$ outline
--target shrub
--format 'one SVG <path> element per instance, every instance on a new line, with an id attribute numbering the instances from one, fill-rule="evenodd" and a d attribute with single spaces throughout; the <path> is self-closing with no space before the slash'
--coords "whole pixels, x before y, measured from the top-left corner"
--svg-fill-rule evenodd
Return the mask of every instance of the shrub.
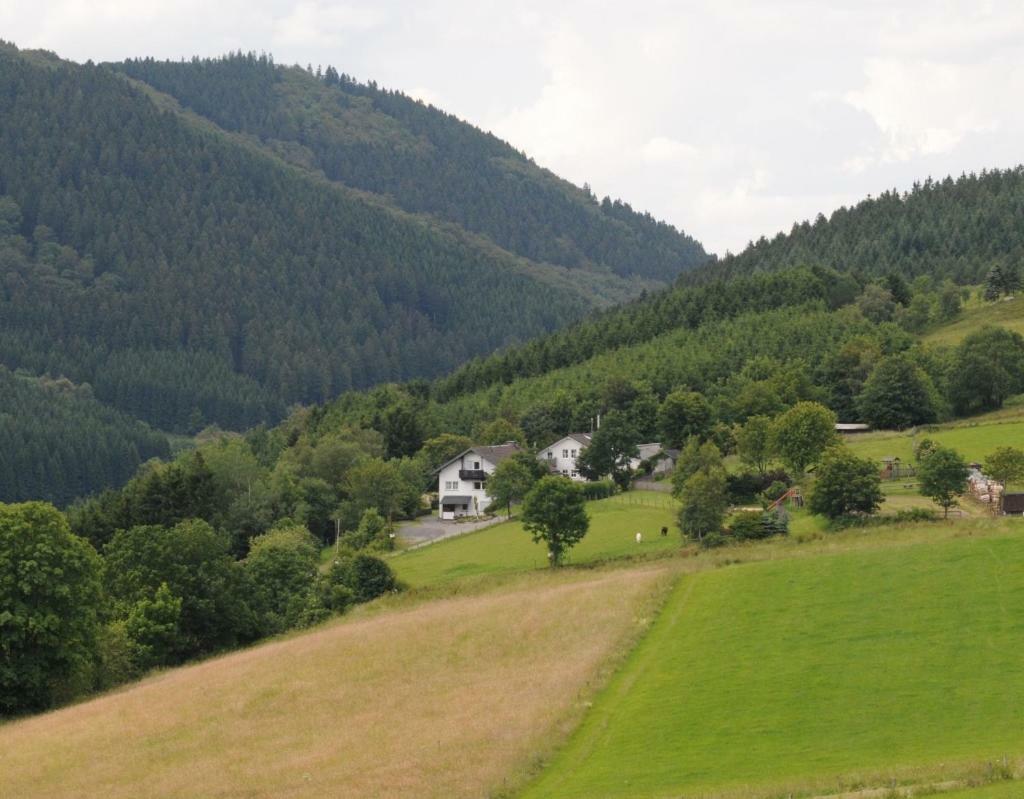
<path id="1" fill-rule="evenodd" d="M 757 500 L 759 494 L 767 493 L 771 487 L 777 484 L 781 486 L 781 490 L 774 494 L 769 501 L 773 501 L 788 489 L 791 481 L 787 473 L 783 469 L 762 473 L 748 472 L 727 475 L 726 484 L 728 495 L 731 503 L 736 504 L 749 503 Z"/>
<path id="2" fill-rule="evenodd" d="M 741 511 L 732 517 L 728 525 L 731 535 L 738 540 L 754 540 L 764 537 L 763 513 L 759 511 Z"/>
<path id="3" fill-rule="evenodd" d="M 719 532 L 712 532 L 704 535 L 700 542 L 702 547 L 706 549 L 712 549 L 724 546 L 729 542 L 726 536 Z"/>
<path id="4" fill-rule="evenodd" d="M 775 511 L 742 511 L 733 516 L 729 525 L 730 534 L 737 540 L 758 540 L 767 538 L 777 535 L 784 535 L 788 533 L 788 517 L 783 509 Z"/>
<path id="5" fill-rule="evenodd" d="M 389 565 L 381 559 L 365 553 L 344 554 L 334 562 L 328 572 L 328 594 L 327 601 L 342 608 L 347 605 L 347 598 L 342 588 L 348 589 L 354 602 L 361 603 L 370 601 L 386 593 L 398 589 L 399 585 Z"/>
<path id="6" fill-rule="evenodd" d="M 927 508 L 917 507 L 899 510 L 892 519 L 896 522 L 901 523 L 925 522 L 936 521 L 938 518 L 937 513 Z"/>
<path id="7" fill-rule="evenodd" d="M 607 498 L 613 496 L 616 492 L 616 486 L 611 480 L 603 480 L 601 481 L 587 482 L 582 485 L 583 494 L 586 500 L 597 500 Z"/>

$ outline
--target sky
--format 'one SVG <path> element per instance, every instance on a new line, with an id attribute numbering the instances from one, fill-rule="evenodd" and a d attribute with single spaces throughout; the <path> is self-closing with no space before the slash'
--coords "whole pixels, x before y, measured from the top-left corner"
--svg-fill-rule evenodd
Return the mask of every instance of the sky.
<path id="1" fill-rule="evenodd" d="M 740 251 L 748 242 L 888 189 L 908 190 L 916 180 L 1015 165 L 1024 159 L 1024 2 L 781 1 L 629 2 L 446 0 L 348 0 L 0 0 L 0 37 L 24 48 L 44 48 L 76 61 L 213 56 L 240 49 L 272 53 L 277 63 L 322 65 L 411 94 L 496 134 L 561 176 L 649 212 L 696 237 L 712 252 Z"/>

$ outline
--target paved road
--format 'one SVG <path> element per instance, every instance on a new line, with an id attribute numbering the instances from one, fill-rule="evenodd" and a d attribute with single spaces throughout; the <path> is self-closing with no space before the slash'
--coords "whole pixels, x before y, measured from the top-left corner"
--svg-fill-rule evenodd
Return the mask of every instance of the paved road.
<path id="1" fill-rule="evenodd" d="M 399 527 L 397 534 L 402 539 L 412 548 L 426 545 L 438 541 L 484 528 L 507 520 L 507 516 L 501 515 L 484 521 L 469 521 L 457 522 L 441 520 L 435 515 L 421 517 L 414 521 L 402 523 Z"/>

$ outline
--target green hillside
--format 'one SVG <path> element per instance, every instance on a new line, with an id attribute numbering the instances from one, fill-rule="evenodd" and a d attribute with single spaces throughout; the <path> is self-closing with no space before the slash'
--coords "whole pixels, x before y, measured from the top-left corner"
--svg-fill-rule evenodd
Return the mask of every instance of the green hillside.
<path id="1" fill-rule="evenodd" d="M 75 498 L 123 485 L 144 462 L 153 457 L 168 457 L 170 453 L 167 437 L 132 418 L 97 401 L 90 386 L 75 386 L 70 381 L 39 378 L 13 373 L 0 364 L 0 500 L 13 501 L 44 499 L 63 505 Z"/>
<path id="2" fill-rule="evenodd" d="M 576 268 L 592 265 L 624 277 L 636 276 L 666 282 L 707 258 L 699 244 L 668 225 L 607 198 L 600 204 L 588 193 L 542 169 L 506 143 L 431 106 L 338 72 L 332 67 L 314 76 L 300 68 L 277 66 L 270 57 L 236 54 L 220 58 L 173 62 L 139 58 L 113 67 L 177 99 L 184 106 L 227 130 L 247 133 L 292 163 L 324 174 L 328 179 L 380 195 L 407 211 L 435 216 L 487 237 L 503 248 L 534 261 Z"/>
<path id="3" fill-rule="evenodd" d="M 756 292 L 748 281 L 752 276 L 803 269 L 832 270 L 843 277 L 828 279 L 828 302 L 833 307 L 850 301 L 866 284 L 896 275 L 908 284 L 919 279 L 935 287 L 945 280 L 961 286 L 981 283 L 994 263 L 1020 267 L 1024 252 L 1024 167 L 919 183 L 909 193 L 887 192 L 809 222 L 796 222 L 791 231 L 769 240 L 762 238 L 739 253 L 683 273 L 672 288 L 614 310 L 590 318 L 567 329 L 505 352 L 472 361 L 438 384 L 438 395 L 444 398 L 579 363 L 605 351 L 646 341 L 677 327 L 695 327 L 711 319 L 735 314 L 752 297 L 769 307 L 803 301 L 803 293 L 788 285 L 766 286 Z"/>
<path id="4" fill-rule="evenodd" d="M 413 586 L 434 585 L 465 577 L 502 574 L 543 568 L 548 565 L 546 550 L 541 544 L 534 544 L 520 522 L 513 520 L 489 528 L 418 549 L 399 553 L 389 561 L 400 579 Z M 584 540 L 570 552 L 567 563 L 583 565 L 623 557 L 646 558 L 679 550 L 679 537 L 675 522 L 676 503 L 666 495 L 649 492 L 636 492 L 627 497 L 619 497 L 588 503 L 590 527 Z M 635 532 L 642 532 L 643 540 L 639 546 L 635 540 Z M 662 537 L 660 531 L 663 526 L 669 528 L 668 536 Z"/>
<path id="5" fill-rule="evenodd" d="M 1018 711 L 1024 676 L 1019 657 L 1024 572 L 1014 566 L 1024 555 L 1024 545 L 1016 529 L 1010 535 L 930 543 L 793 560 L 747 564 L 683 577 L 653 628 L 597 702 L 576 734 L 524 796 L 592 797 L 719 796 L 738 789 L 744 797 L 821 793 L 887 783 L 890 778 L 924 781 L 961 776 L 993 759 L 1019 756 L 1024 746 Z"/>
<path id="6" fill-rule="evenodd" d="M 563 211 L 535 210 L 547 223 L 547 237 L 597 249 L 568 266 L 500 246 L 486 231 L 416 206 L 411 214 L 387 198 L 326 177 L 323 170 L 296 165 L 283 128 L 271 142 L 223 128 L 109 66 L 76 65 L 0 47 L 0 91 L 7 100 L 0 122 L 0 194 L 12 249 L 35 260 L 46 249 L 47 270 L 27 270 L 0 258 L 0 363 L 92 384 L 99 399 L 168 430 L 193 431 L 210 422 L 237 429 L 277 419 L 290 403 L 324 401 L 341 392 L 390 380 L 436 376 L 475 356 L 565 325 L 597 306 L 636 295 L 706 257 L 692 239 L 620 208 L 606 213 L 596 201 L 516 157 L 520 176 L 512 188 L 495 185 L 493 202 L 479 192 L 447 198 L 453 208 L 499 206 L 493 218 L 524 219 L 521 239 L 539 241 L 524 212 L 550 193 Z M 255 59 L 217 61 L 255 92 L 239 91 L 238 96 L 273 103 L 288 118 L 297 104 L 354 101 L 344 115 L 357 144 L 387 115 L 373 109 L 372 88 L 346 84 L 348 94 L 303 71 L 283 70 Z M 511 154 L 507 146 L 437 111 L 421 109 L 428 118 L 445 121 L 431 139 L 436 148 L 478 141 Z M 421 178 L 399 165 L 400 153 L 376 154 L 371 171 L 385 173 L 393 155 L 395 173 L 433 196 L 443 175 Z M 260 75 L 268 68 L 289 91 L 260 98 Z M 325 105 L 307 114 L 323 115 L 332 147 L 346 141 Z M 226 91 L 220 71 L 210 69 L 210 92 Z M 421 106 L 386 94 L 391 104 Z"/>

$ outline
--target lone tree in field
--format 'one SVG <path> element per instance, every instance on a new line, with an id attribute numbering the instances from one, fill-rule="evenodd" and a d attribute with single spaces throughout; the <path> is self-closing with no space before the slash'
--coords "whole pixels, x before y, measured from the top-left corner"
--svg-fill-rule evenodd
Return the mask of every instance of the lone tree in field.
<path id="1" fill-rule="evenodd" d="M 793 471 L 796 478 L 802 475 L 808 467 L 817 462 L 828 448 L 838 440 L 835 430 L 836 417 L 833 412 L 816 402 L 806 401 L 798 403 L 777 418 L 772 426 L 772 446 L 785 465 Z"/>
<path id="2" fill-rule="evenodd" d="M 568 478 L 556 476 L 546 476 L 538 481 L 526 496 L 523 503 L 522 518 L 524 527 L 532 536 L 535 542 L 544 541 L 548 547 L 551 567 L 556 567 L 560 565 L 566 551 L 583 539 L 589 527 L 589 519 L 585 509 L 582 489 Z"/>
<path id="3" fill-rule="evenodd" d="M 879 471 L 875 463 L 858 457 L 846 447 L 832 447 L 822 458 L 817 471 L 817 478 L 810 500 L 809 507 L 812 512 L 834 519 L 855 514 L 874 514 L 883 500 Z"/>
<path id="4" fill-rule="evenodd" d="M 921 494 L 932 499 L 944 509 L 944 518 L 948 517 L 949 508 L 957 505 L 957 498 L 965 492 L 967 485 L 968 470 L 967 465 L 961 455 L 951 448 L 937 447 L 920 463 L 919 472 Z"/>

